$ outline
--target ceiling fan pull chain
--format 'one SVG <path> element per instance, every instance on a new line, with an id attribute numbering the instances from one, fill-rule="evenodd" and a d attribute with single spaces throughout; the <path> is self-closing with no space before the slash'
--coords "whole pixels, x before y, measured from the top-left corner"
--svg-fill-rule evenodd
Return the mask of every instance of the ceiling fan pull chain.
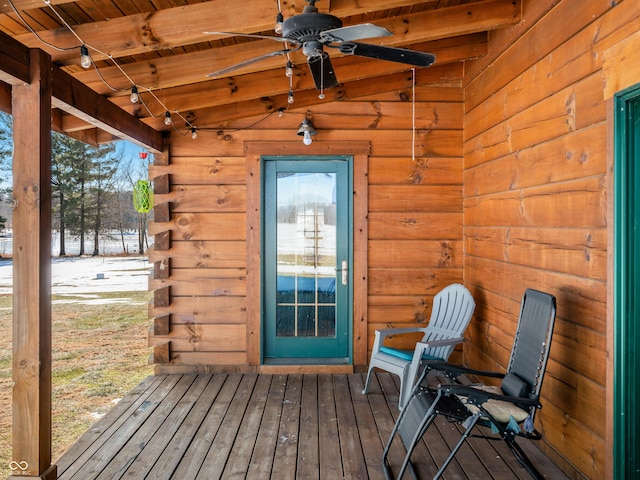
<path id="1" fill-rule="evenodd" d="M 321 55 L 321 75 L 320 90 L 319 99 L 323 99 L 325 98 L 324 89 L 324 55 L 325 54 Z"/>

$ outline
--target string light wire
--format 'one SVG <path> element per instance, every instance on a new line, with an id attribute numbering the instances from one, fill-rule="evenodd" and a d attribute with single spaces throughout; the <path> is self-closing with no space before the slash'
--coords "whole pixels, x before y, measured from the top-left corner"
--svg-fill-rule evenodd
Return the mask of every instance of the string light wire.
<path id="1" fill-rule="evenodd" d="M 175 122 L 171 122 L 172 129 L 184 136 L 191 134 L 194 139 L 198 136 L 193 132 L 220 131 L 220 128 L 205 128 L 197 127 L 183 116 L 179 111 L 169 109 L 160 99 L 151 88 L 137 84 L 111 54 L 105 52 L 85 42 L 80 36 L 53 6 L 49 0 L 42 1 L 49 8 L 62 24 L 78 41 L 79 45 L 71 47 L 59 47 L 44 40 L 27 22 L 15 6 L 13 0 L 7 0 L 16 15 L 27 29 L 43 44 L 57 51 L 65 51 L 74 50 L 83 46 L 97 53 L 115 66 L 132 86 L 125 89 L 117 88 L 110 84 L 101 72 L 90 55 L 91 62 L 101 82 L 112 92 L 128 92 L 132 87 L 137 87 L 139 102 L 145 109 L 151 118 L 165 118 L 167 114 L 174 114 L 184 121 L 186 128 L 183 132 L 175 126 Z M 233 132 L 249 129 L 265 120 L 275 113 L 282 115 L 285 109 L 280 109 L 270 112 L 262 118 L 247 126 L 231 130 L 223 129 L 224 131 Z M 149 93 L 162 108 L 161 113 L 155 114 L 142 96 L 142 92 Z M 290 96 L 292 98 L 293 84 L 293 79 L 289 76 Z M 281 12 L 280 0 L 277 0 L 278 11 Z M 290 56 L 287 51 L 286 57 L 290 62 Z"/>
<path id="2" fill-rule="evenodd" d="M 416 72 L 415 68 L 412 68 L 412 161 L 415 162 L 415 154 L 416 132 L 416 121 L 415 117 L 416 117 L 415 111 L 416 101 L 415 97 L 416 83 Z"/>
<path id="3" fill-rule="evenodd" d="M 50 0 L 43 0 L 43 2 L 53 13 L 58 18 L 60 22 L 78 41 L 80 44 L 72 47 L 60 47 L 44 40 L 38 33 L 26 20 L 15 6 L 13 0 L 8 0 L 9 4 L 16 15 L 23 24 L 40 42 L 48 47 L 57 51 L 66 51 L 78 49 L 83 46 L 97 53 L 112 63 L 128 81 L 132 85 L 126 89 L 117 88 L 110 84 L 103 75 L 91 57 L 91 62 L 101 82 L 112 92 L 129 91 L 132 87 L 136 86 L 140 93 L 145 92 L 151 95 L 154 99 L 162 108 L 162 112 L 158 114 L 154 114 L 149 106 L 143 100 L 141 95 L 139 95 L 140 102 L 151 117 L 154 118 L 164 117 L 167 112 L 174 114 L 184 121 L 187 127 L 185 135 L 191 132 L 194 125 L 182 115 L 179 111 L 169 109 L 160 99 L 151 88 L 143 86 L 137 85 L 113 56 L 85 42 L 63 17 L 51 3 Z M 173 128 L 177 131 L 179 131 L 175 126 L 172 121 Z"/>

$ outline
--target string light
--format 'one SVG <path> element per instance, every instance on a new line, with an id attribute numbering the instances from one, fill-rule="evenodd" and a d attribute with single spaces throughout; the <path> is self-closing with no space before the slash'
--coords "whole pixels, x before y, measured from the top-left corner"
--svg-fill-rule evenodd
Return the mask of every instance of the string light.
<path id="1" fill-rule="evenodd" d="M 80 58 L 80 63 L 83 68 L 86 69 L 90 68 L 92 64 L 92 62 L 87 46 L 83 44 L 80 48 L 81 57 Z"/>
<path id="2" fill-rule="evenodd" d="M 275 33 L 279 35 L 282 34 L 283 20 L 284 22 L 283 14 L 279 11 L 276 18 L 275 28 L 274 29 Z"/>
<path id="3" fill-rule="evenodd" d="M 96 72 L 100 79 L 111 91 L 116 92 L 121 91 L 121 89 L 116 88 L 109 84 L 93 61 L 88 50 L 92 50 L 109 60 L 132 85 L 130 98 L 133 103 L 141 102 L 151 117 L 157 118 L 162 114 L 154 114 L 146 103 L 145 103 L 140 95 L 140 88 L 148 93 L 159 103 L 165 113 L 165 117 L 164 121 L 167 126 L 174 125 L 169 113 L 169 108 L 158 98 L 151 88 L 138 86 L 135 83 L 111 54 L 106 53 L 86 43 L 73 29 L 54 7 L 49 0 L 44 0 L 44 2 L 59 20 L 79 42 L 80 46 L 61 48 L 45 41 L 28 23 L 15 7 L 12 0 L 8 1 L 14 12 L 29 31 L 33 33 L 40 42 L 55 50 L 62 51 L 80 48 L 81 58 L 81 65 L 85 68 L 89 68 L 93 65 Z M 192 128 L 192 123 L 188 120 L 176 110 L 174 113 L 183 120 L 188 128 Z"/>
<path id="4" fill-rule="evenodd" d="M 93 50 L 106 59 L 110 61 L 131 84 L 130 102 L 135 103 L 140 102 L 148 112 L 151 117 L 158 118 L 162 114 L 154 114 L 145 102 L 140 94 L 141 90 L 152 96 L 163 109 L 165 125 L 172 126 L 179 133 L 186 135 L 190 132 L 193 139 L 196 139 L 198 135 L 197 130 L 206 131 L 219 131 L 219 128 L 211 129 L 199 129 L 176 110 L 173 112 L 184 121 L 187 130 L 182 132 L 175 126 L 171 116 L 171 111 L 157 96 L 151 88 L 137 85 L 113 56 L 85 43 L 83 39 L 79 36 L 54 7 L 49 0 L 44 0 L 44 2 L 60 21 L 78 41 L 80 46 L 62 48 L 47 42 L 42 38 L 37 33 L 20 14 L 13 4 L 13 0 L 7 0 L 10 6 L 27 29 L 32 32 L 41 43 L 55 50 L 62 51 L 80 48 L 81 60 L 81 66 L 87 69 L 93 66 L 101 81 L 113 92 L 121 92 L 122 90 L 111 85 L 103 76 L 89 53 L 89 49 Z M 287 63 L 288 70 L 284 71 L 289 79 L 289 92 L 287 100 L 288 104 L 294 103 L 293 79 L 293 67 L 289 59 Z M 283 19 L 279 0 L 278 1 L 278 14 L 276 20 L 276 33 L 281 33 L 281 23 Z M 268 114 L 266 118 L 277 111 L 279 117 L 283 117 L 285 109 L 281 108 Z M 241 130 L 252 127 L 265 119 L 264 118 L 251 125 L 236 130 Z M 302 140 L 306 143 L 306 138 Z"/>
<path id="5" fill-rule="evenodd" d="M 130 99 L 131 103 L 138 103 L 139 99 L 139 93 L 136 85 L 133 85 L 131 92 Z"/>
<path id="6" fill-rule="evenodd" d="M 277 1 L 277 6 L 278 12 L 276 17 L 276 21 L 274 29 L 275 33 L 279 35 L 282 34 L 282 29 L 284 20 L 281 8 L 280 0 Z"/>

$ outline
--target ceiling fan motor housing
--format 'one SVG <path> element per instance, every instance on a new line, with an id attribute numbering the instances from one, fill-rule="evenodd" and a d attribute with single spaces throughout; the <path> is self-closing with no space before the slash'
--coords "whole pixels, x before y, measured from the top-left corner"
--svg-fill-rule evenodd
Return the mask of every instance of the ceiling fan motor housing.
<path id="1" fill-rule="evenodd" d="M 283 22 L 282 29 L 282 37 L 294 40 L 299 43 L 303 43 L 309 41 L 318 41 L 320 32 L 332 29 L 342 27 L 342 21 L 337 17 L 327 14 L 318 13 L 316 8 L 307 6 L 302 14 L 296 15 L 288 18 Z"/>

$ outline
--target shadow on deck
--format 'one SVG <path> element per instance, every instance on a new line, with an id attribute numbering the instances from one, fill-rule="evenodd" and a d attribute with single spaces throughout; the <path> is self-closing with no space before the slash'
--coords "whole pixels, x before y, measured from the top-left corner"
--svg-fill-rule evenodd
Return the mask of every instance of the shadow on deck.
<path id="1" fill-rule="evenodd" d="M 209 375 L 165 375 L 148 377 L 79 439 L 57 462 L 59 479 L 181 479 L 324 479 L 382 479 L 381 455 L 397 415 L 398 387 L 389 373 L 377 373 L 368 395 L 362 395 L 363 379 L 362 374 L 276 375 L 221 374 Z M 445 479 L 530 479 L 503 443 L 474 439 L 463 447 L 445 473 Z M 441 421 L 429 430 L 412 458 L 421 478 L 431 478 L 437 469 L 434 462 L 441 463 L 455 439 L 454 425 Z M 524 440 L 520 443 L 546 478 L 559 479 L 568 478 L 531 442 Z M 396 472 L 405 452 L 398 440 L 391 453 L 393 468 Z"/>

